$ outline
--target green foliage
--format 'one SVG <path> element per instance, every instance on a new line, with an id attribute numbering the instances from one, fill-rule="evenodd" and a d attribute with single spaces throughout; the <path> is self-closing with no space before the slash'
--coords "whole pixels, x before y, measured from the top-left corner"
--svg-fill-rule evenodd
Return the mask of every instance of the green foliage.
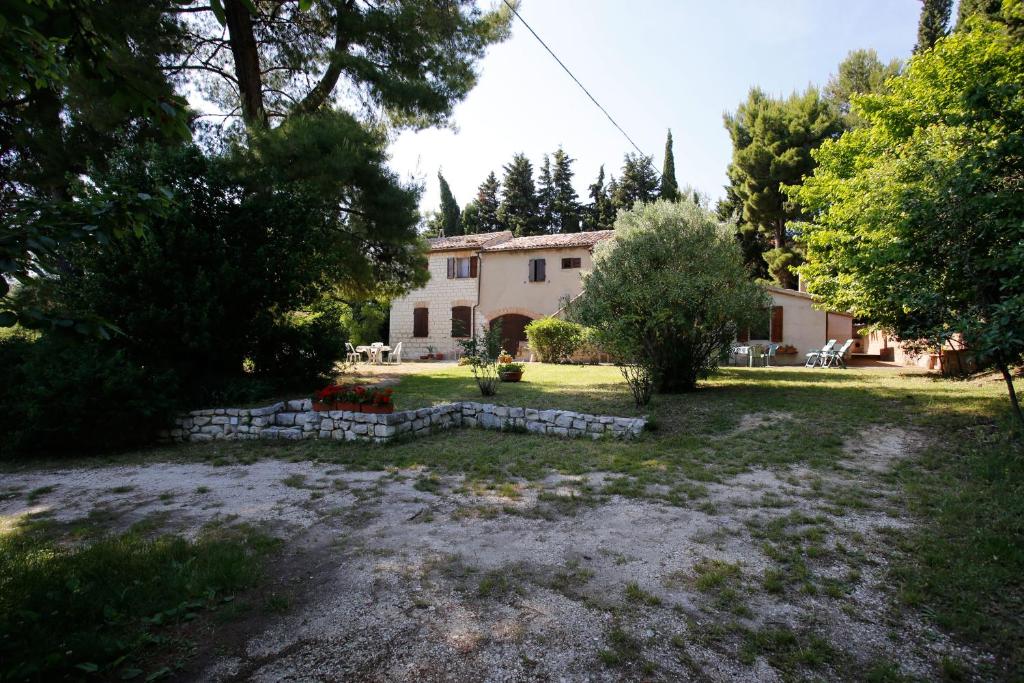
<path id="1" fill-rule="evenodd" d="M 816 218 L 804 228 L 809 261 L 801 270 L 811 290 L 833 308 L 853 311 L 857 317 L 876 322 L 907 340 L 923 339 L 937 345 L 961 333 L 971 351 L 1003 368 L 1024 358 L 1024 210 L 1019 199 L 1024 175 L 1024 103 L 1020 85 L 1024 80 L 1024 46 L 999 25 L 975 19 L 971 31 L 954 33 L 911 60 L 905 73 L 889 82 L 890 93 L 855 98 L 854 106 L 869 123 L 818 149 L 819 169 L 794 194 Z"/>
<path id="2" fill-rule="evenodd" d="M 505 174 L 502 186 L 502 198 L 497 215 L 504 229 L 510 230 L 517 236 L 538 234 L 544 231 L 540 221 L 540 210 L 537 193 L 534 185 L 532 163 L 521 153 L 515 155 L 510 163 L 504 167 Z"/>
<path id="3" fill-rule="evenodd" d="M 536 192 L 538 208 L 538 221 L 541 232 L 552 232 L 553 217 L 554 190 L 551 172 L 550 157 L 544 154 L 538 175 Z"/>
<path id="4" fill-rule="evenodd" d="M 480 211 L 480 205 L 474 200 L 465 205 L 461 214 L 461 223 L 464 234 L 474 234 L 486 232 L 482 229 Z"/>
<path id="5" fill-rule="evenodd" d="M 474 378 L 482 396 L 492 396 L 496 394 L 499 377 L 499 364 L 498 360 L 501 353 L 501 325 L 492 323 L 484 329 L 483 334 L 459 341 L 464 353 L 464 357 L 469 359 L 469 365 Z"/>
<path id="6" fill-rule="evenodd" d="M 460 218 L 460 210 L 457 202 L 452 193 L 448 183 L 441 173 L 442 172 L 438 172 L 438 178 L 439 182 L 441 203 L 439 216 L 441 231 L 441 235 L 448 237 L 463 234 L 463 231 Z"/>
<path id="7" fill-rule="evenodd" d="M 932 48 L 936 42 L 947 34 L 947 29 L 950 19 L 953 0 L 923 0 L 922 8 L 919 20 L 917 42 L 914 49 L 915 54 Z"/>
<path id="8" fill-rule="evenodd" d="M 839 112 L 847 129 L 863 124 L 864 120 L 851 110 L 851 100 L 855 95 L 868 94 L 881 94 L 886 92 L 886 81 L 902 71 L 902 61 L 893 58 L 887 65 L 881 62 L 875 50 L 852 50 L 840 64 L 836 73 L 831 76 L 824 90 L 824 96 Z"/>
<path id="9" fill-rule="evenodd" d="M 193 542 L 173 536 L 149 540 L 133 533 L 105 538 L 88 545 L 71 547 L 52 541 L 30 526 L 0 534 L 0 634 L 0 678 L 7 680 L 80 680 L 91 674 L 110 680 L 141 676 L 140 657 L 173 647 L 174 627 L 190 620 L 206 609 L 215 609 L 259 579 L 259 557 L 275 545 L 272 540 L 257 534 L 222 537 L 206 535 Z"/>
<path id="10" fill-rule="evenodd" d="M 552 317 L 535 319 L 524 328 L 532 351 L 536 352 L 543 362 L 558 363 L 568 362 L 573 355 L 580 349 L 585 340 L 584 328 L 577 323 Z"/>
<path id="11" fill-rule="evenodd" d="M 500 184 L 495 174 L 491 172 L 479 187 L 476 200 L 479 214 L 479 232 L 495 232 L 504 229 L 498 218 L 500 202 L 499 197 Z"/>
<path id="12" fill-rule="evenodd" d="M 560 148 L 553 153 L 554 162 L 551 179 L 552 188 L 550 209 L 551 215 L 550 231 L 558 233 L 580 232 L 580 214 L 581 210 L 578 197 L 572 182 L 574 174 L 572 167 L 574 160 Z"/>
<path id="13" fill-rule="evenodd" d="M 676 201 L 679 197 L 679 189 L 676 179 L 672 137 L 671 130 L 668 130 L 666 139 L 663 166 L 659 194 L 659 198 L 671 201 Z"/>
<path id="14" fill-rule="evenodd" d="M 621 176 L 615 187 L 614 191 L 610 192 L 612 204 L 615 210 L 630 210 L 637 202 L 651 202 L 657 198 L 659 183 L 657 173 L 654 167 L 652 158 L 636 154 L 626 153 Z"/>
<path id="15" fill-rule="evenodd" d="M 794 236 L 786 224 L 802 216 L 785 194 L 782 187 L 799 184 L 813 169 L 815 164 L 810 152 L 824 141 L 839 133 L 841 126 L 834 108 L 822 99 L 814 87 L 801 94 L 795 93 L 785 100 L 772 98 L 757 88 L 753 88 L 734 114 L 725 114 L 725 124 L 733 143 L 733 157 L 728 170 L 731 190 L 742 210 L 743 219 L 770 240 L 772 249 L 764 254 L 770 274 L 780 286 L 795 288 L 796 279 L 791 267 L 799 260 L 794 244 Z"/>
<path id="16" fill-rule="evenodd" d="M 0 442 L 0 459 L 30 453 L 53 454 L 73 450 L 77 453 L 118 450 L 143 444 L 154 437 L 157 430 L 164 427 L 179 404 L 177 378 L 171 373 L 142 365 L 122 350 L 111 350 L 109 343 L 72 334 L 52 332 L 40 338 L 19 335 L 0 340 L 0 430 L 5 436 Z"/>
<path id="17" fill-rule="evenodd" d="M 605 185 L 605 174 L 603 163 L 600 167 L 598 176 L 594 183 L 590 185 L 588 189 L 591 202 L 587 209 L 586 216 L 588 230 L 597 230 L 606 229 L 614 223 L 615 217 L 615 212 L 608 189 Z"/>
<path id="18" fill-rule="evenodd" d="M 387 337 L 383 330 L 389 319 L 389 309 L 388 304 L 373 300 L 359 302 L 334 304 L 327 305 L 328 314 L 336 314 L 347 334 L 348 340 L 354 345 L 368 345 Z"/>
<path id="19" fill-rule="evenodd" d="M 735 329 L 748 326 L 756 312 L 767 305 L 767 294 L 747 278 L 741 253 L 728 229 L 704 209 L 686 200 L 675 204 L 661 201 L 618 214 L 616 238 L 597 247 L 593 272 L 583 275 L 583 292 L 569 308 L 575 320 L 594 329 L 596 343 L 627 363 L 650 365 L 658 392 L 694 390 L 698 380 L 707 377 L 716 367 L 725 349 L 735 337 Z"/>
<path id="20" fill-rule="evenodd" d="M 987 19 L 994 20 L 998 19 L 1001 12 L 1002 0 L 961 0 L 958 2 L 957 13 L 956 29 L 960 30 L 966 27 L 968 19 L 976 15 L 980 15 Z"/>

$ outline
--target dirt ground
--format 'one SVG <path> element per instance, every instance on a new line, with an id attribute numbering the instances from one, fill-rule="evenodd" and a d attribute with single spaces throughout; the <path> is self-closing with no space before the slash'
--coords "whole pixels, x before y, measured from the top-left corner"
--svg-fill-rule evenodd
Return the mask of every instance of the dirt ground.
<path id="1" fill-rule="evenodd" d="M 287 541 L 272 569 L 279 585 L 291 585 L 290 602 L 278 612 L 262 612 L 243 627 L 203 642 L 180 676 L 184 680 L 218 681 L 397 680 L 402 681 L 653 680 L 770 681 L 801 677 L 856 680 L 875 669 L 925 679 L 936 678 L 944 657 L 970 661 L 982 655 L 960 649 L 914 613 L 894 611 L 887 571 L 889 532 L 908 526 L 888 469 L 920 443 L 921 436 L 896 428 L 873 427 L 846 449 L 845 469 L 824 474 L 799 467 L 751 471 L 722 483 L 709 483 L 699 505 L 681 507 L 601 492 L 613 476 L 599 472 L 489 488 L 413 470 L 358 472 L 316 463 L 263 460 L 250 465 L 158 464 L 4 474 L 3 491 L 45 491 L 34 496 L 0 496 L 0 516 L 9 525 L 25 514 L 48 515 L 59 522 L 93 518 L 117 530 L 148 518 L 162 531 L 194 536 L 209 524 L 260 523 Z M 746 416 L 739 427 L 749 431 L 785 415 Z"/>

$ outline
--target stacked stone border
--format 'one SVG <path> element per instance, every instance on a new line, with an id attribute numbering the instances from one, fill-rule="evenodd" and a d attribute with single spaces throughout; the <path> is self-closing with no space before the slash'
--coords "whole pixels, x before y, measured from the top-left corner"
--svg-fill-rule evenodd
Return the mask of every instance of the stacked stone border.
<path id="1" fill-rule="evenodd" d="M 471 427 L 495 430 L 518 431 L 563 437 L 632 438 L 642 433 L 647 419 L 596 415 L 560 410 L 546 410 L 473 402 L 457 402 L 385 414 L 378 414 L 344 411 L 313 411 L 310 399 L 281 402 L 258 408 L 219 408 L 193 411 L 176 419 L 173 428 L 160 434 L 165 441 L 189 441 L 280 439 L 324 439 L 387 442 L 397 438 L 418 437 L 455 428 Z"/>

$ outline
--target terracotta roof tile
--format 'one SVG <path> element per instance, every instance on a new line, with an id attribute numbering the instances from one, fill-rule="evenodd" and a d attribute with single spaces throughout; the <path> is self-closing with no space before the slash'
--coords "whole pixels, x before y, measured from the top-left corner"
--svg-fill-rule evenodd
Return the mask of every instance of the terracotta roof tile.
<path id="1" fill-rule="evenodd" d="M 512 239 L 512 234 L 510 231 L 484 233 L 427 239 L 431 251 L 443 251 L 473 249 L 479 249 L 485 246 Z"/>
<path id="2" fill-rule="evenodd" d="M 542 249 L 561 248 L 591 247 L 603 240 L 614 237 L 614 230 L 602 230 L 574 233 L 540 235 L 514 238 L 498 243 L 486 246 L 483 251 L 508 251 Z"/>

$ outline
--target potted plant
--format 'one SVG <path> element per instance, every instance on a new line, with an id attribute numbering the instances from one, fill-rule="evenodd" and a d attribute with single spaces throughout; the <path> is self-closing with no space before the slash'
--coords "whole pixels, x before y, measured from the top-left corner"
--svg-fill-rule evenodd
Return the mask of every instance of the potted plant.
<path id="1" fill-rule="evenodd" d="M 511 364 L 514 360 L 513 356 L 503 349 L 502 349 L 498 357 L 499 364 Z"/>
<path id="2" fill-rule="evenodd" d="M 312 401 L 312 409 L 316 411 L 324 411 L 341 410 L 359 412 L 359 404 L 357 390 L 363 388 L 335 384 L 326 387 L 314 393 Z"/>
<path id="3" fill-rule="evenodd" d="M 439 361 L 444 360 L 446 354 L 442 353 L 439 352 L 434 354 L 434 359 Z"/>
<path id="4" fill-rule="evenodd" d="M 506 382 L 519 382 L 522 377 L 524 366 L 522 363 L 509 362 L 500 364 L 498 370 L 501 381 Z"/>
<path id="5" fill-rule="evenodd" d="M 371 388 L 364 394 L 365 400 L 361 405 L 361 411 L 365 413 L 391 413 L 395 410 L 392 397 L 393 389 L 389 387 L 384 389 L 377 389 Z"/>
<path id="6" fill-rule="evenodd" d="M 777 349 L 776 353 L 781 355 L 794 354 L 798 353 L 796 347 L 792 345 L 787 344 L 781 346 Z"/>

